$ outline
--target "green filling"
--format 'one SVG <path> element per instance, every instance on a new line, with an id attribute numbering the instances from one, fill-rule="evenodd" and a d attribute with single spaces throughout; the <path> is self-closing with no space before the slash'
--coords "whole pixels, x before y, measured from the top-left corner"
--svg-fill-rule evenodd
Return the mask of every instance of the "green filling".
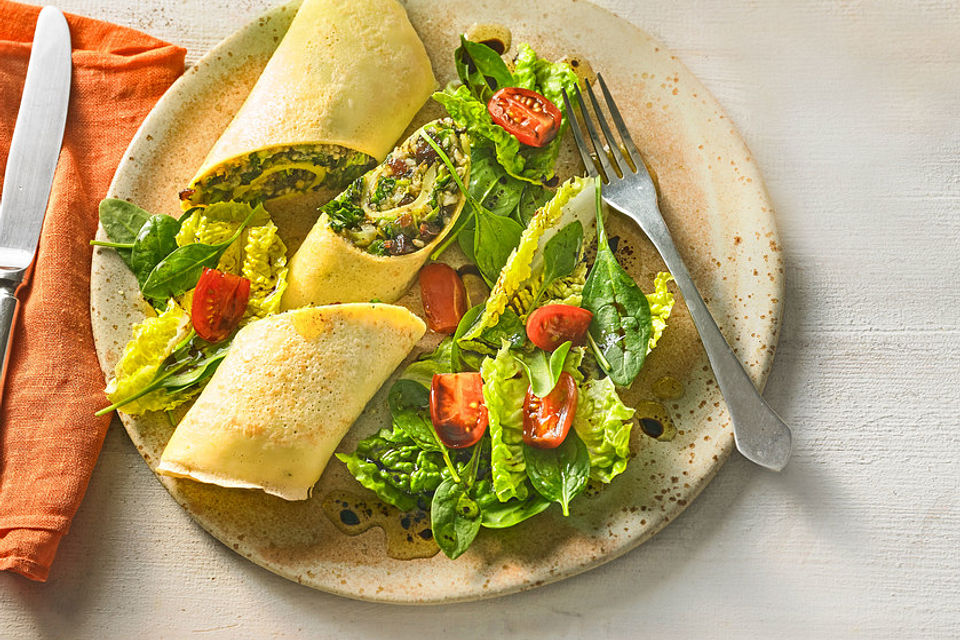
<path id="1" fill-rule="evenodd" d="M 443 232 L 461 206 L 463 198 L 449 169 L 421 134 L 426 133 L 450 158 L 461 180 L 465 177 L 469 154 L 467 141 L 451 120 L 445 119 L 427 124 L 394 149 L 380 165 L 354 181 L 338 196 L 319 210 L 328 216 L 330 228 L 352 242 L 357 247 L 375 255 L 400 255 L 418 251 Z"/>
<path id="2" fill-rule="evenodd" d="M 366 172 L 376 162 L 369 155 L 335 145 L 309 145 L 284 147 L 250 153 L 243 162 L 236 161 L 222 167 L 212 174 L 205 177 L 190 190 L 183 192 L 180 196 L 194 206 L 232 200 L 251 203 L 256 203 L 292 194 L 319 190 L 320 188 L 341 189 Z"/>

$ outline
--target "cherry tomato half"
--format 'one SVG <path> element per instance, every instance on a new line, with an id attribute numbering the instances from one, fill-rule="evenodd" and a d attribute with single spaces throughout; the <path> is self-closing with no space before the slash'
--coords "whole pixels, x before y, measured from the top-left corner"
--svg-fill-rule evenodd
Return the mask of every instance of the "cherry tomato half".
<path id="1" fill-rule="evenodd" d="M 217 342 L 226 338 L 237 327 L 248 304 L 251 282 L 245 278 L 205 267 L 192 297 L 191 319 L 198 336 L 210 342 Z"/>
<path id="2" fill-rule="evenodd" d="M 562 372 L 557 385 L 547 396 L 540 398 L 529 388 L 525 397 L 523 408 L 523 442 L 537 448 L 556 448 L 564 441 L 572 425 L 577 406 L 578 394 L 576 383 L 570 373 Z"/>
<path id="3" fill-rule="evenodd" d="M 582 344 L 590 325 L 593 315 L 590 311 L 576 306 L 561 304 L 550 304 L 537 309 L 527 318 L 526 329 L 528 338 L 538 347 L 546 351 L 552 351 L 566 341 L 571 341 L 574 346 Z"/>
<path id="4" fill-rule="evenodd" d="M 424 309 L 430 329 L 439 333 L 452 334 L 456 329 L 462 317 L 467 310 L 467 296 L 464 284 L 457 272 L 447 264 L 434 262 L 422 268 L 419 274 L 419 281 Z"/>
<path id="5" fill-rule="evenodd" d="M 478 442 L 486 431 L 488 423 L 488 412 L 483 399 L 480 373 L 472 372 L 461 373 L 434 374 L 430 394 L 430 405 L 431 421 L 441 442 L 448 447 L 456 449 L 466 448 Z"/>
<path id="6" fill-rule="evenodd" d="M 525 145 L 536 147 L 543 147 L 555 138 L 560 127 L 562 116 L 557 106 L 541 94 L 531 90 L 515 87 L 508 87 L 499 90 L 493 95 L 488 103 L 487 108 L 493 120 Z"/>

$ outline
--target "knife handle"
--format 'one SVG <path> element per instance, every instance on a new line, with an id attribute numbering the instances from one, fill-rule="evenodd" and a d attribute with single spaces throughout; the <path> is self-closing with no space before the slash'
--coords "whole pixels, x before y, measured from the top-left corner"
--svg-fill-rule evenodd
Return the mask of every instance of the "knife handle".
<path id="1" fill-rule="evenodd" d="M 5 280 L 0 280 L 0 353 L 2 353 L 2 364 L 0 364 L 0 399 L 2 399 L 4 386 L 6 381 L 7 368 L 12 344 L 12 334 L 18 310 L 19 302 L 15 295 L 20 282 Z"/>

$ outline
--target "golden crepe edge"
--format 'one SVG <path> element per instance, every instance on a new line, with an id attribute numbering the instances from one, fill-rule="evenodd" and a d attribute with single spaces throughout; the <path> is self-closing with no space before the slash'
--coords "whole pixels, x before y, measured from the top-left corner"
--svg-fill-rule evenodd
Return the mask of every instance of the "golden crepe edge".
<path id="1" fill-rule="evenodd" d="M 298 309 L 281 313 L 247 325 L 235 337 L 230 351 L 197 400 L 178 425 L 165 448 L 156 471 L 162 475 L 188 479 L 230 488 L 257 489 L 286 500 L 307 500 L 336 447 L 367 404 L 427 330 L 422 320 L 404 307 L 370 302 Z"/>

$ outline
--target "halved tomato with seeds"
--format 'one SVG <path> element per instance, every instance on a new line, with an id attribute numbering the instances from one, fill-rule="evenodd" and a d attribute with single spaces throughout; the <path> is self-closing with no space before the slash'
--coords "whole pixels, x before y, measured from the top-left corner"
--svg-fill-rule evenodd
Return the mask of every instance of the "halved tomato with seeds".
<path id="1" fill-rule="evenodd" d="M 227 338 L 238 325 L 248 305 L 251 282 L 246 278 L 212 269 L 204 268 L 192 297 L 191 320 L 197 335 L 203 339 L 212 342 L 217 342 Z"/>
<path id="2" fill-rule="evenodd" d="M 493 94 L 487 106 L 488 111 L 495 122 L 517 138 L 523 144 L 535 147 L 543 147 L 555 138 L 559 130 L 562 119 L 562 113 L 548 98 L 532 90 L 515 87 L 506 87 Z"/>

